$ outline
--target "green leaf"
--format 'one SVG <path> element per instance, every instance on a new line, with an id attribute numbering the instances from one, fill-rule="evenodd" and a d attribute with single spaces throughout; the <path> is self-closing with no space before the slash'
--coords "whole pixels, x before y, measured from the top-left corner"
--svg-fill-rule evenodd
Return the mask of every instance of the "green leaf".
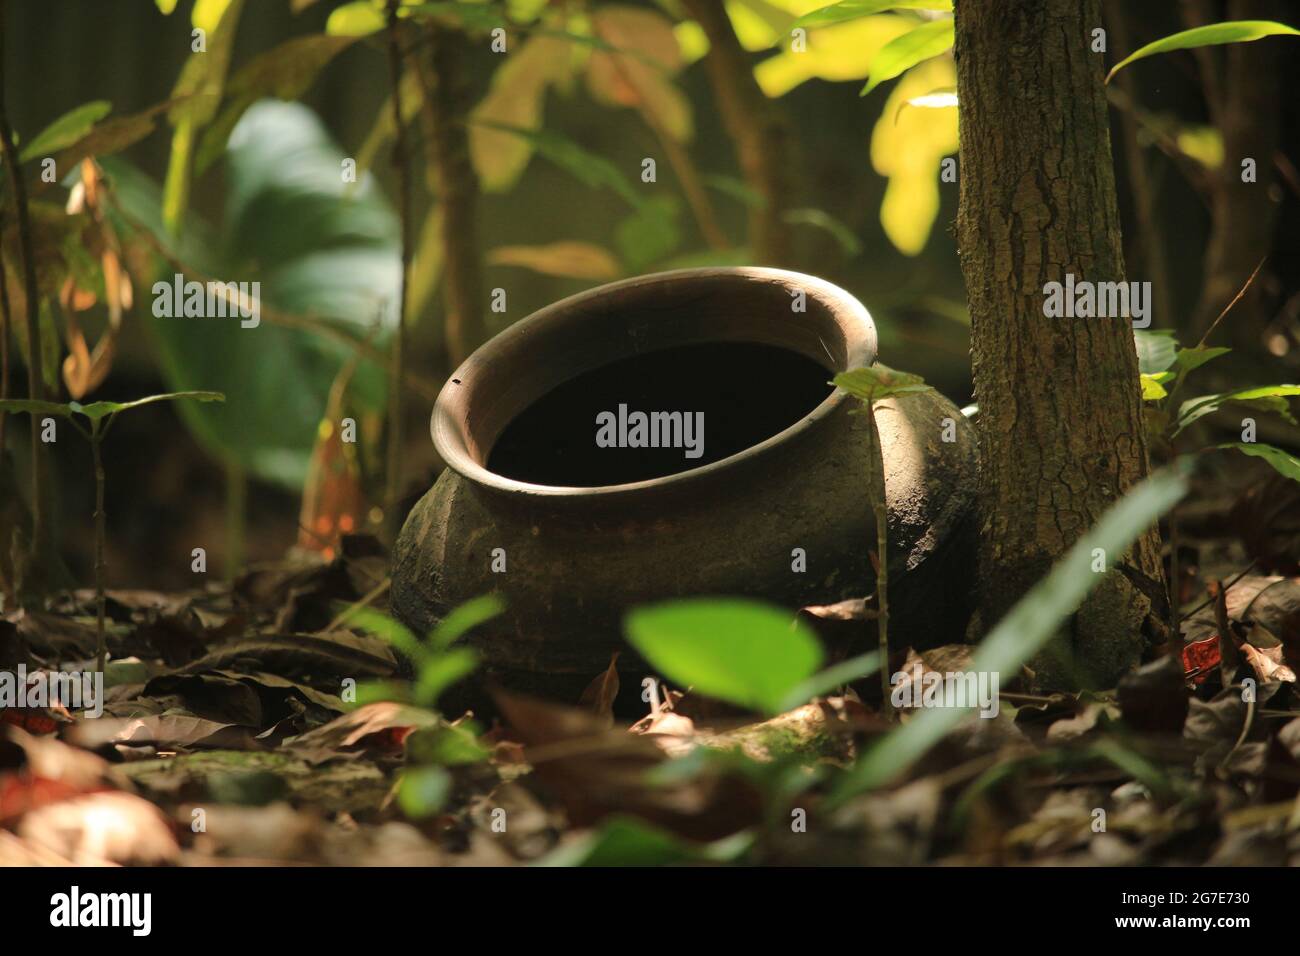
<path id="1" fill-rule="evenodd" d="M 1219 444 L 1215 448 L 1220 449 L 1233 449 L 1250 456 L 1261 458 L 1269 464 L 1282 475 L 1300 483 L 1300 459 L 1281 449 L 1265 444 L 1249 442 Z"/>
<path id="2" fill-rule="evenodd" d="M 887 44 L 872 62 L 867 81 L 860 93 L 861 97 L 867 95 L 881 83 L 893 78 L 919 63 L 945 52 L 954 45 L 954 21 L 949 18 L 924 23 Z"/>
<path id="3" fill-rule="evenodd" d="M 339 7 L 332 11 L 327 21 L 325 31 L 327 35 L 336 36 L 360 37 L 375 33 L 385 27 L 386 22 L 383 10 L 370 0 L 357 0 Z"/>
<path id="4" fill-rule="evenodd" d="M 1140 375 L 1142 392 L 1141 396 L 1143 401 L 1153 401 L 1161 399 L 1167 396 L 1167 392 L 1160 380 L 1155 376 L 1144 373 Z M 1169 373 L 1159 373 L 1165 375 Z"/>
<path id="5" fill-rule="evenodd" d="M 420 662 L 427 658 L 428 652 L 411 631 L 394 618 L 368 607 L 354 607 L 346 610 L 344 623 L 360 628 L 388 642 L 413 661 Z"/>
<path id="6" fill-rule="evenodd" d="M 474 628 L 502 614 L 506 608 L 505 600 L 497 594 L 489 594 L 472 599 L 460 605 L 447 614 L 434 628 L 429 634 L 429 642 L 432 647 L 440 650 L 445 648 Z"/>
<path id="7" fill-rule="evenodd" d="M 438 766 L 423 766 L 409 769 L 402 773 L 397 792 L 397 803 L 407 818 L 419 820 L 436 815 L 442 808 L 451 792 L 452 779 L 448 771 Z"/>
<path id="8" fill-rule="evenodd" d="M 56 415 L 67 418 L 71 416 L 75 410 L 69 404 L 27 399 L 2 399 L 0 403 L 0 411 L 12 413 L 28 413 L 34 415 Z"/>
<path id="9" fill-rule="evenodd" d="M 1217 347 L 1197 346 L 1192 348 L 1178 349 L 1175 358 L 1175 362 L 1184 375 L 1231 351 L 1228 347 Z"/>
<path id="10" fill-rule="evenodd" d="M 649 663 L 669 679 L 711 697 L 772 714 L 778 713 L 792 690 L 815 673 L 823 660 L 822 648 L 811 630 L 784 610 L 766 604 L 739 598 L 693 598 L 635 609 L 625 617 L 625 628 L 630 642 Z"/>
<path id="11" fill-rule="evenodd" d="M 952 11 L 952 0 L 844 0 L 840 2 L 814 10 L 800 17 L 791 25 L 790 29 L 824 27 L 880 13 L 898 9 L 916 9 L 946 11 Z"/>
<path id="12" fill-rule="evenodd" d="M 209 391 L 182 391 L 155 395 L 128 402 L 99 401 L 84 405 L 74 402 L 68 403 L 72 410 L 78 412 L 95 421 L 111 415 L 158 402 L 190 399 L 202 402 L 225 402 L 225 395 L 219 392 Z"/>
<path id="13" fill-rule="evenodd" d="M 1178 344 L 1171 331 L 1133 330 L 1140 372 L 1144 374 L 1155 374 L 1168 370 L 1175 362 L 1178 349 Z"/>
<path id="14" fill-rule="evenodd" d="M 1227 404 L 1240 405 L 1259 410 L 1278 414 L 1292 424 L 1297 424 L 1288 407 L 1287 398 L 1300 395 L 1300 385 L 1273 385 L 1196 397 L 1183 402 L 1179 410 L 1175 431 L 1175 436 L 1196 421 Z"/>
<path id="15" fill-rule="evenodd" d="M 652 197 L 616 226 L 615 239 L 623 262 L 630 273 L 636 274 L 676 252 L 681 247 L 682 237 L 678 222 L 680 206 L 677 200 L 670 195 Z"/>
<path id="16" fill-rule="evenodd" d="M 1107 84 L 1118 71 L 1131 63 L 1157 54 L 1178 50 L 1240 42 L 1250 42 L 1270 36 L 1283 35 L 1300 36 L 1300 30 L 1278 22 L 1268 21 L 1242 20 L 1222 22 L 1203 26 L 1179 32 L 1145 45 L 1112 67 L 1106 78 Z"/>
<path id="17" fill-rule="evenodd" d="M 711 844 L 703 845 L 688 843 L 671 834 L 632 818 L 615 817 L 606 821 L 599 831 L 555 850 L 535 864 L 539 866 L 588 867 L 631 866 L 667 866 L 691 863 L 724 862 L 735 860 L 752 845 L 752 837 L 744 832 Z"/>
<path id="18" fill-rule="evenodd" d="M 409 762 L 422 765 L 459 766 L 482 762 L 490 756 L 490 751 L 478 742 L 474 734 L 462 726 L 440 725 L 416 729 L 405 739 L 404 748 Z"/>
<path id="19" fill-rule="evenodd" d="M 876 364 L 836 375 L 832 383 L 846 392 L 864 402 L 873 402 L 894 395 L 921 392 L 931 389 L 918 375 L 896 371 L 880 364 Z"/>
<path id="20" fill-rule="evenodd" d="M 89 133 L 94 125 L 111 111 L 111 103 L 105 100 L 96 100 L 84 104 L 64 114 L 42 130 L 24 147 L 19 156 L 20 162 L 26 162 L 39 156 L 48 155 L 72 145 Z"/>
<path id="21" fill-rule="evenodd" d="M 1007 679 L 1050 642 L 1064 622 L 1105 575 L 1092 572 L 1093 549 L 1100 548 L 1110 555 L 1122 555 L 1153 522 L 1187 493 L 1189 462 L 1181 461 L 1138 484 L 1104 514 L 1098 523 L 1078 540 L 1039 584 L 1035 585 L 987 635 L 974 654 L 969 671 L 996 673 Z M 831 794 L 836 804 L 851 796 L 889 782 L 937 743 L 972 710 L 968 708 L 927 708 L 871 746 Z"/>
<path id="22" fill-rule="evenodd" d="M 416 702 L 431 708 L 435 707 L 442 693 L 449 687 L 473 673 L 478 665 L 478 656 L 470 647 L 459 647 L 429 657 L 421 667 L 414 694 Z"/>

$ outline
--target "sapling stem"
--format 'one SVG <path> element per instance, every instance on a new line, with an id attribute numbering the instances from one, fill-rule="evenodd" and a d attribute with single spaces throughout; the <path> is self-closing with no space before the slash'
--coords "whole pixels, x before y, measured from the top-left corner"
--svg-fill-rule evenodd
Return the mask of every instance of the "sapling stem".
<path id="1" fill-rule="evenodd" d="M 874 402 L 868 399 L 866 406 L 869 428 L 869 466 L 868 487 L 876 529 L 876 549 L 877 559 L 876 588 L 878 608 L 877 627 L 881 660 L 880 667 L 882 694 L 882 712 L 890 712 L 890 688 L 888 630 L 888 612 L 887 505 L 885 495 L 883 455 L 875 415 Z"/>
<path id="2" fill-rule="evenodd" d="M 106 664 L 105 605 L 103 573 L 105 565 L 104 556 L 106 532 L 105 521 L 105 474 L 102 458 L 102 438 L 108 427 L 101 427 L 101 420 L 93 418 L 89 435 L 92 451 L 96 488 L 94 572 L 96 598 L 96 637 L 97 671 L 102 674 Z"/>

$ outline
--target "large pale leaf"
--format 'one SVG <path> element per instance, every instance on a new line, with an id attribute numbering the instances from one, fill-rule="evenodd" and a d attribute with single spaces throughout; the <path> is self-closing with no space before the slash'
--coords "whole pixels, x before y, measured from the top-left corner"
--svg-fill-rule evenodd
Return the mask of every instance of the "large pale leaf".
<path id="1" fill-rule="evenodd" d="M 1121 69 L 1136 61 L 1158 54 L 1177 50 L 1258 40 L 1270 36 L 1300 36 L 1300 31 L 1277 21 L 1230 21 L 1207 25 L 1179 32 L 1145 45 L 1116 64 L 1107 74 L 1106 83 Z"/>
<path id="2" fill-rule="evenodd" d="M 1297 420 L 1291 415 L 1287 401 L 1289 397 L 1300 396 L 1300 385 L 1275 385 L 1258 387 L 1196 397 L 1183 402 L 1179 410 L 1175 434 L 1190 426 L 1194 422 L 1228 404 L 1236 405 L 1277 414 L 1294 424 Z"/>
<path id="3" fill-rule="evenodd" d="M 891 92 L 872 131 L 871 158 L 874 169 L 889 179 L 881 209 L 880 219 L 883 230 L 894 246 L 907 255 L 918 255 L 927 243 L 940 208 L 939 176 L 942 159 L 958 149 L 957 111 L 948 109 L 901 109 L 909 100 L 938 88 L 955 85 L 955 66 L 949 58 L 935 58 L 908 71 Z"/>
<path id="4" fill-rule="evenodd" d="M 1178 344 L 1172 333 L 1167 331 L 1134 330 L 1134 336 L 1140 373 L 1154 375 L 1169 369 L 1175 364 L 1178 348 Z"/>

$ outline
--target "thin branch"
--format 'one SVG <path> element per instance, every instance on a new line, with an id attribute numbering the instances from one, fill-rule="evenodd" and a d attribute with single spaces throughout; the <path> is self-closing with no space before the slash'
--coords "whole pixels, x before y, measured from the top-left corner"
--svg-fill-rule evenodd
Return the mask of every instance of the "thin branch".
<path id="1" fill-rule="evenodd" d="M 403 67 L 398 22 L 398 0 L 388 0 L 387 15 L 387 34 L 394 127 L 395 131 L 392 160 L 399 184 L 399 211 L 401 254 L 401 271 L 397 307 L 397 323 L 392 348 L 384 516 L 389 532 L 389 541 L 394 542 L 400 529 L 398 507 L 401 491 L 401 476 L 403 421 L 402 381 L 405 356 L 406 314 L 406 292 L 412 254 L 410 232 L 410 175 L 407 137 L 402 108 L 401 85 Z"/>
<path id="2" fill-rule="evenodd" d="M 1215 319 L 1197 344 L 1197 348 L 1203 347 L 1220 322 L 1242 298 L 1250 287 L 1267 259 L 1266 255 L 1259 262 L 1246 281 L 1233 298 L 1223 309 Z"/>

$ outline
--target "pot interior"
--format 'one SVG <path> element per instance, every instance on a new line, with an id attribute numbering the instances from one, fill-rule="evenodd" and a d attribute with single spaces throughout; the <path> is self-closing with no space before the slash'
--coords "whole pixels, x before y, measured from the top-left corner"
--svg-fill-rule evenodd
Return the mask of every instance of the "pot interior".
<path id="1" fill-rule="evenodd" d="M 779 433 L 809 413 L 831 394 L 830 370 L 804 355 L 786 348 L 756 342 L 728 341 L 686 344 L 628 356 L 584 372 L 550 390 L 509 422 L 488 452 L 487 468 L 500 476 L 533 484 L 575 487 L 618 485 L 669 476 L 732 456 Z"/>

